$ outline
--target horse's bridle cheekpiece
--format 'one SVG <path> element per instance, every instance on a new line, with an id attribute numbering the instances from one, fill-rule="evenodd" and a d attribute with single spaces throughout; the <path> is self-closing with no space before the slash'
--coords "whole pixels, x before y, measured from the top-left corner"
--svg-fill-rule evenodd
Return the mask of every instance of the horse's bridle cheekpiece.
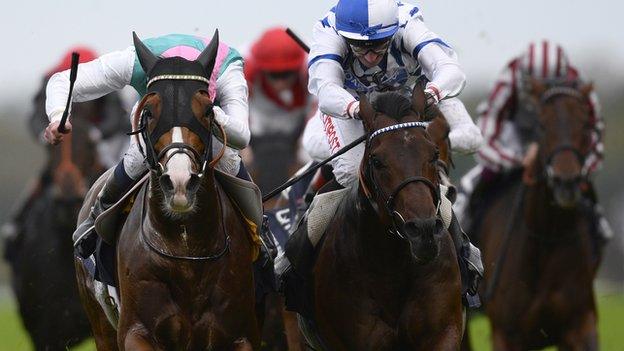
<path id="1" fill-rule="evenodd" d="M 394 209 L 394 201 L 401 190 L 411 183 L 419 182 L 424 184 L 430 189 L 436 205 L 436 214 L 439 214 L 441 201 L 441 196 L 439 187 L 425 177 L 421 176 L 410 177 L 402 181 L 392 192 L 388 197 L 378 185 L 372 171 L 372 157 L 368 156 L 367 177 L 371 182 L 375 190 L 385 199 L 384 203 L 385 209 L 392 219 L 393 228 L 389 231 L 404 239 L 405 237 L 400 230 L 405 222 L 404 218 L 399 212 Z M 373 139 L 385 133 L 411 128 L 419 128 L 426 129 L 430 123 L 418 121 L 416 122 L 409 122 L 397 124 L 383 128 L 377 130 L 370 135 L 368 139 L 369 146 Z"/>

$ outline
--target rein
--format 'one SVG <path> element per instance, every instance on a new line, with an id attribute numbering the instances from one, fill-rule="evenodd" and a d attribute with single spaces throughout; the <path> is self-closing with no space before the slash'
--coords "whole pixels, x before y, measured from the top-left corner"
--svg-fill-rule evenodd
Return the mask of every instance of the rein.
<path id="1" fill-rule="evenodd" d="M 227 233 L 224 221 L 222 200 L 218 190 L 216 188 L 217 200 L 219 208 L 221 227 L 223 229 L 224 245 L 222 250 L 213 255 L 201 256 L 181 256 L 170 253 L 160 248 L 148 238 L 144 230 L 145 223 L 143 222 L 140 227 L 141 239 L 146 243 L 150 250 L 165 258 L 190 261 L 214 261 L 224 256 L 229 251 L 231 240 L 230 236 Z M 141 218 L 149 218 L 147 216 L 146 203 L 148 195 L 144 191 L 141 209 Z M 153 231 L 157 234 L 160 234 L 156 231 Z"/>

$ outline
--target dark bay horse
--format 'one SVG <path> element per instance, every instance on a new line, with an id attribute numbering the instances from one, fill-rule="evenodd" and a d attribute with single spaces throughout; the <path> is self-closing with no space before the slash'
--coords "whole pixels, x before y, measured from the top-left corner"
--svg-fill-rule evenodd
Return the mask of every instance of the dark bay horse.
<path id="1" fill-rule="evenodd" d="M 460 276 L 457 258 L 451 237 L 438 214 L 440 197 L 438 168 L 439 150 L 426 129 L 427 123 L 419 121 L 424 114 L 425 98 L 421 89 L 416 88 L 411 100 L 395 93 L 384 93 L 377 98 L 373 108 L 365 97 L 361 97 L 361 115 L 366 131 L 369 135 L 360 169 L 360 181 L 344 197 L 326 231 L 325 236 L 317 249 L 318 255 L 313 272 L 313 311 L 316 326 L 324 348 L 335 350 L 454 350 L 459 348 L 463 330 L 463 323 Z"/>
<path id="2" fill-rule="evenodd" d="M 252 246 L 244 219 L 215 177 L 214 167 L 221 156 L 212 157 L 212 131 L 220 129 L 214 120 L 213 105 L 208 93 L 208 78 L 213 69 L 218 45 L 218 36 L 216 32 L 211 42 L 194 62 L 179 57 L 158 58 L 135 36 L 135 47 L 141 64 L 152 83 L 136 111 L 141 120 L 141 137 L 151 170 L 149 180 L 137 197 L 117 240 L 117 278 L 121 304 L 119 322 L 115 330 L 94 298 L 92 281 L 86 275 L 81 263 L 77 262 L 77 275 L 82 299 L 91 323 L 98 350 L 248 350 L 259 347 L 260 339 L 254 307 L 254 287 L 252 273 Z M 222 129 L 220 137 L 226 137 Z"/>
<path id="3" fill-rule="evenodd" d="M 486 312 L 491 321 L 494 350 L 526 350 L 555 345 L 561 350 L 598 350 L 596 305 L 593 284 L 600 260 L 600 252 L 591 236 L 592 227 L 591 212 L 581 193 L 592 186 L 582 170 L 585 156 L 589 153 L 591 141 L 588 125 L 590 115 L 588 101 L 591 86 L 580 87 L 556 86 L 549 89 L 533 81 L 533 98 L 537 107 L 536 126 L 538 133 L 539 152 L 534 166 L 530 172 L 534 180 L 534 184 L 524 185 L 517 175 L 514 185 L 507 186 L 494 200 L 486 211 L 476 236 L 480 240 L 485 267 L 485 279 L 481 287 L 489 287 L 490 295 L 486 305 Z M 492 283 L 496 274 L 498 281 Z"/>
<path id="4" fill-rule="evenodd" d="M 40 185 L 39 195 L 25 211 L 23 230 L 10 246 L 9 261 L 12 272 L 12 286 L 17 300 L 22 321 L 32 340 L 36 350 L 64 350 L 90 336 L 90 331 L 87 318 L 80 304 L 77 287 L 75 282 L 72 256 L 73 251 L 70 234 L 73 230 L 87 188 L 104 170 L 98 161 L 95 141 L 90 136 L 94 125 L 91 121 L 101 115 L 100 101 L 73 104 L 72 108 L 73 124 L 73 133 L 67 137 L 64 143 L 57 147 L 50 147 L 48 151 L 48 163 Z"/>

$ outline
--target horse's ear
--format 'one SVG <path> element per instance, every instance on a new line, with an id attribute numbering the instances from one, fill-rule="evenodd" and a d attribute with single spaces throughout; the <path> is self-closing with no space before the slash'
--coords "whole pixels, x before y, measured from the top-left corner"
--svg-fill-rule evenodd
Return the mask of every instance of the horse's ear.
<path id="1" fill-rule="evenodd" d="M 154 55 L 148 47 L 142 42 L 133 30 L 133 40 L 136 53 L 140 63 L 145 73 L 148 74 L 154 66 L 157 61 L 158 61 L 158 57 Z"/>
<path id="2" fill-rule="evenodd" d="M 375 116 L 375 112 L 366 95 L 360 93 L 359 100 L 359 105 L 360 109 L 359 112 L 359 116 L 363 123 L 365 130 L 370 134 L 374 129 L 373 124 Z"/>
<path id="3" fill-rule="evenodd" d="M 594 90 L 594 86 L 593 82 L 588 83 L 584 84 L 579 88 L 579 92 L 586 98 L 589 99 L 591 94 Z"/>
<path id="4" fill-rule="evenodd" d="M 207 75 L 210 76 L 212 73 L 215 64 L 219 43 L 219 33 L 217 28 L 210 42 L 207 46 L 202 52 L 197 59 L 201 64 L 204 68 Z"/>
<path id="5" fill-rule="evenodd" d="M 412 102 L 412 109 L 416 112 L 422 116 L 423 115 L 424 115 L 426 103 L 426 99 L 424 91 L 420 85 L 416 84 L 413 90 L 411 102 Z"/>

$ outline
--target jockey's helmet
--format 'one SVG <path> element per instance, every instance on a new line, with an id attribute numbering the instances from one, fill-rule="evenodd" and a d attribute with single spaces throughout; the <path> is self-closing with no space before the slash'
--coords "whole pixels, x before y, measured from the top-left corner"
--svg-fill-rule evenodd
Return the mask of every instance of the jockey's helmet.
<path id="1" fill-rule="evenodd" d="M 378 42 L 386 40 L 392 37 L 399 27 L 398 20 L 398 5 L 396 0 L 339 0 L 335 9 L 336 29 L 341 36 L 345 37 L 348 41 L 367 42 Z"/>
<path id="2" fill-rule="evenodd" d="M 305 53 L 301 47 L 286 33 L 285 28 L 276 27 L 268 30 L 263 33 L 259 40 L 254 43 L 251 49 L 251 58 L 256 65 L 258 69 L 267 72 L 280 72 L 297 71 L 301 70 L 304 64 L 305 57 Z"/>
<path id="3" fill-rule="evenodd" d="M 567 79 L 569 74 L 569 63 L 567 55 L 561 46 L 555 43 L 544 40 L 543 41 L 530 43 L 527 49 L 520 59 L 520 70 L 525 78 L 531 77 L 542 81 L 555 82 Z"/>

